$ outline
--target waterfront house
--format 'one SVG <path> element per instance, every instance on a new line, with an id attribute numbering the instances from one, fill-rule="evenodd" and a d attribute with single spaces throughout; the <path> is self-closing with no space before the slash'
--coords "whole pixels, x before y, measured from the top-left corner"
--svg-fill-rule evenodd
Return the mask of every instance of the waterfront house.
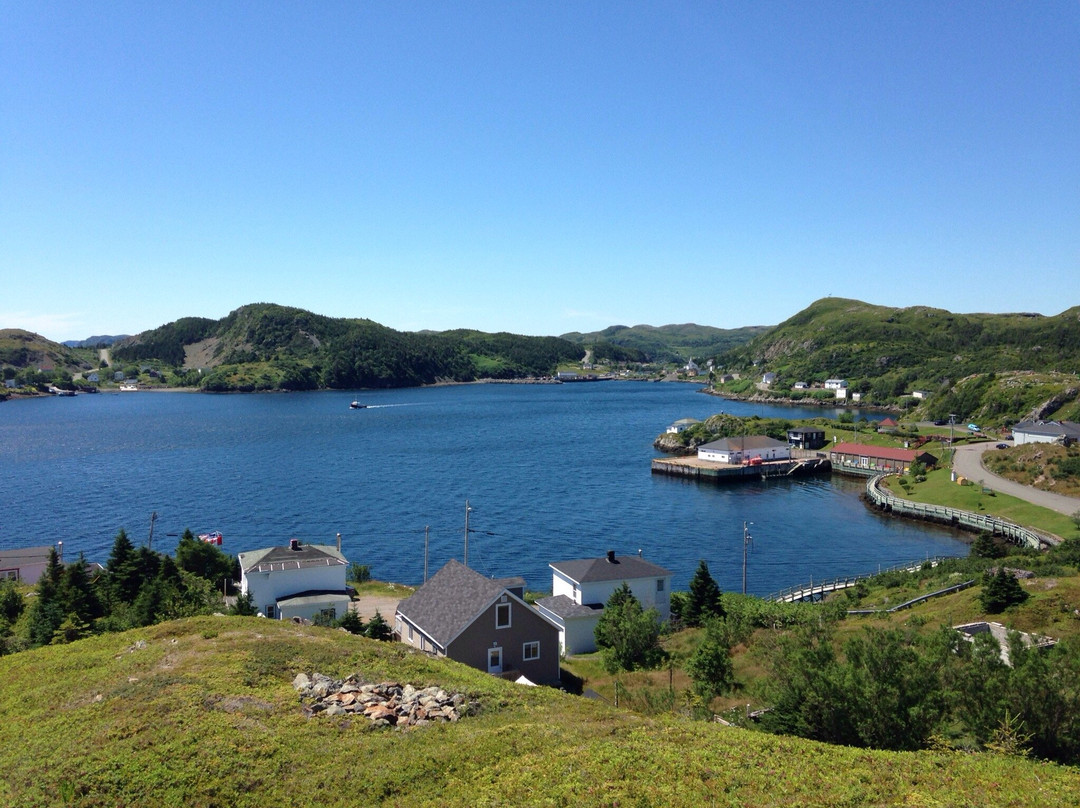
<path id="1" fill-rule="evenodd" d="M 877 431 L 883 433 L 890 433 L 895 432 L 899 425 L 897 421 L 889 416 L 877 423 Z"/>
<path id="2" fill-rule="evenodd" d="M 420 650 L 449 658 L 480 670 L 499 675 L 523 676 L 534 683 L 557 684 L 559 680 L 559 629 L 551 620 L 524 600 L 524 578 L 489 579 L 452 559 L 413 594 L 398 604 L 395 615 L 395 632 L 400 641 Z"/>
<path id="3" fill-rule="evenodd" d="M 1068 421 L 1025 421 L 1013 426 L 1012 431 L 1014 444 L 1019 445 L 1027 443 L 1062 443 L 1066 445 L 1072 442 L 1080 441 L 1080 424 Z"/>
<path id="4" fill-rule="evenodd" d="M 569 371 L 558 371 L 555 376 L 556 380 L 563 381 L 577 381 L 580 377 L 577 372 Z"/>
<path id="5" fill-rule="evenodd" d="M 929 397 L 929 393 L 927 391 L 919 390 L 913 390 L 910 395 L 913 398 L 921 400 L 925 400 Z"/>
<path id="6" fill-rule="evenodd" d="M 691 418 L 683 418 L 676 421 L 666 429 L 666 433 L 673 434 L 678 434 L 701 422 L 697 419 Z"/>
<path id="7" fill-rule="evenodd" d="M 936 465 L 937 459 L 929 453 L 912 450 L 851 443 L 839 443 L 832 447 L 829 454 L 833 471 L 864 476 L 871 476 L 882 473 L 907 473 L 912 463 L 918 461 L 927 466 Z"/>
<path id="8" fill-rule="evenodd" d="M 765 384 L 770 385 L 776 382 L 777 376 L 776 372 L 770 372 L 763 373 L 762 382 Z"/>
<path id="9" fill-rule="evenodd" d="M 824 429 L 819 427 L 807 426 L 803 426 L 793 428 L 788 430 L 787 437 L 788 444 L 793 447 L 805 450 L 815 450 L 823 447 L 826 442 Z"/>
<path id="10" fill-rule="evenodd" d="M 844 379 L 832 378 L 834 379 L 826 379 L 824 386 L 826 390 L 837 390 L 846 389 L 848 386 L 848 382 Z"/>
<path id="11" fill-rule="evenodd" d="M 719 376 L 717 381 L 722 384 L 731 382 L 735 380 L 735 376 L 729 373 L 725 373 Z"/>
<path id="12" fill-rule="evenodd" d="M 695 363 L 693 359 L 690 359 L 685 366 L 684 369 L 687 374 L 691 376 L 695 376 L 699 375 L 700 371 L 699 366 Z"/>
<path id="13" fill-rule="evenodd" d="M 49 554 L 53 549 L 52 545 L 0 550 L 0 580 L 8 579 L 13 580 L 21 584 L 32 585 L 36 583 L 47 566 Z"/>
<path id="14" fill-rule="evenodd" d="M 662 622 L 670 619 L 670 596 L 672 572 L 644 559 L 640 555 L 616 556 L 614 551 L 609 551 L 605 556 L 552 563 L 552 595 L 536 601 L 537 610 L 558 626 L 560 647 L 565 655 L 596 651 L 595 627 L 611 594 L 625 582 L 644 609 L 656 608 Z"/>
<path id="15" fill-rule="evenodd" d="M 297 539 L 291 539 L 288 547 L 273 547 L 238 554 L 241 570 L 241 594 L 251 594 L 253 605 L 263 615 L 271 619 L 312 618 L 319 614 L 329 619 L 337 619 L 345 614 L 351 599 L 346 586 L 347 561 L 338 548 L 327 545 L 304 545 Z"/>
<path id="16" fill-rule="evenodd" d="M 804 390 L 809 389 L 809 383 L 802 381 L 798 381 L 793 385 L 793 389 L 798 390 Z"/>
<path id="17" fill-rule="evenodd" d="M 699 446 L 697 452 L 698 459 L 708 461 L 730 464 L 741 464 L 755 458 L 759 458 L 763 461 L 782 460 L 790 460 L 791 453 L 789 444 L 763 435 L 752 435 L 721 439 Z"/>

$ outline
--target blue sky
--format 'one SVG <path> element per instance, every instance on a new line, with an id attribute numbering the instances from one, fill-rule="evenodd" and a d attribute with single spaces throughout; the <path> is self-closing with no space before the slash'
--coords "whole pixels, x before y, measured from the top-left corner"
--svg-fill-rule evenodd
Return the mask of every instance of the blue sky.
<path id="1" fill-rule="evenodd" d="M 274 302 L 341 317 L 365 317 L 401 330 L 467 328 L 544 335 L 622 325 L 694 322 L 722 327 L 778 323 L 827 294 L 894 306 L 933 305 L 959 312 L 1060 311 L 1080 303 L 1080 6 L 1076 2 L 740 3 L 492 3 L 295 2 L 7 2 L 0 8 L 0 327 L 28 328 L 56 340 L 146 330 L 184 316 L 221 317 L 246 302 Z"/>

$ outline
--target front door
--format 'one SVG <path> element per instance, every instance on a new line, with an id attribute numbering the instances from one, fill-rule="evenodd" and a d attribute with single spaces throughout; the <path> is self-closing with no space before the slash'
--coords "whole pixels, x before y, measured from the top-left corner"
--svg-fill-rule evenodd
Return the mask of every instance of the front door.
<path id="1" fill-rule="evenodd" d="M 488 672 L 494 674 L 502 674 L 502 649 L 499 647 L 495 647 L 488 650 Z"/>

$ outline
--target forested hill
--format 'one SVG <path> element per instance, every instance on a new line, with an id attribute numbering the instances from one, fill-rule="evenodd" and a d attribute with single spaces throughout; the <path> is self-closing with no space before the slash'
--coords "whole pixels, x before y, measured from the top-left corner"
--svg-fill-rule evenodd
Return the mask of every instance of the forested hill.
<path id="1" fill-rule="evenodd" d="M 597 360 L 663 363 L 684 363 L 691 358 L 707 359 L 744 344 L 753 338 L 768 331 L 770 326 L 750 326 L 733 329 L 724 329 L 693 324 L 655 326 L 646 325 L 625 326 L 616 324 L 601 331 L 588 333 L 573 332 L 562 335 L 563 339 L 589 347 Z"/>
<path id="2" fill-rule="evenodd" d="M 795 381 L 822 381 L 828 377 L 870 379 L 907 377 L 907 384 L 919 379 L 927 384 L 961 378 L 972 374 L 1020 370 L 1080 373 L 1080 305 L 1055 316 L 1035 314 L 955 314 L 942 309 L 925 307 L 891 308 L 840 298 L 820 299 L 762 336 L 721 356 L 723 366 L 734 369 L 759 366 Z"/>
<path id="3" fill-rule="evenodd" d="M 442 381 L 470 381 L 479 378 L 514 378 L 552 374 L 560 362 L 580 361 L 584 353 L 582 346 L 563 339 L 465 331 L 411 333 L 397 331 L 366 319 L 331 318 L 295 308 L 269 304 L 253 304 L 239 308 L 220 320 L 184 318 L 115 344 L 111 355 L 121 362 L 158 362 L 171 367 L 185 367 L 198 376 L 187 381 L 211 390 L 298 389 L 335 388 L 340 389 L 414 386 Z"/>

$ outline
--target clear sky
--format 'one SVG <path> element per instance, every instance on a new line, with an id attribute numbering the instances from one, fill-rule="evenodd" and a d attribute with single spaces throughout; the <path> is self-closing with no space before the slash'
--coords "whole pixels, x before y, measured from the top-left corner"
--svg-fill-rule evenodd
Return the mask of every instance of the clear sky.
<path id="1" fill-rule="evenodd" d="M 693 322 L 722 327 L 776 324 L 827 294 L 895 306 L 932 305 L 958 312 L 1035 311 L 1052 315 L 1080 303 L 1080 5 L 1076 2 L 503 2 L 11 2 L 0 3 L 0 327 L 28 328 L 54 340 L 143 331 L 187 315 L 220 318 L 245 303 L 272 302 L 339 317 L 366 317 L 400 330 L 466 328 L 546 335 L 624 325 Z"/>

